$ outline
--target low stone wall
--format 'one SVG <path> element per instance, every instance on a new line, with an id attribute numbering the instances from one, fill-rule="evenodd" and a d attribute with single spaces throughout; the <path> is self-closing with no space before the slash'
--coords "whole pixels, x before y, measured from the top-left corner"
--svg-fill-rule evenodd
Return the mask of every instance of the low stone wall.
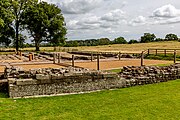
<path id="1" fill-rule="evenodd" d="M 129 66 L 123 67 L 122 72 L 118 74 L 99 71 L 91 71 L 87 69 L 69 67 L 67 68 L 51 69 L 53 68 L 41 69 L 35 69 L 27 71 L 23 71 L 21 68 L 11 67 L 13 66 L 5 68 L 4 78 L 7 78 L 8 82 L 9 90 L 9 95 L 11 98 L 15 98 L 31 96 L 48 95 L 54 95 L 66 93 L 75 93 L 92 91 L 108 89 L 111 89 L 127 87 L 138 85 L 151 84 L 155 83 L 164 82 L 171 80 L 180 79 L 180 64 L 176 64 L 169 66 L 162 67 L 150 66 L 140 66 L 142 67 Z"/>
<path id="2" fill-rule="evenodd" d="M 28 74 L 28 72 L 26 72 L 26 76 L 30 76 L 32 77 L 30 78 L 23 79 L 20 74 L 17 74 L 18 72 L 15 74 L 9 73 L 5 75 L 8 76 L 9 92 L 9 96 L 12 98 L 25 97 L 30 96 L 49 95 L 53 95 L 67 93 L 75 93 L 93 91 L 107 89 L 112 89 L 124 87 L 125 81 L 120 80 L 118 74 L 108 73 L 107 72 L 89 71 L 84 69 L 76 68 L 65 68 L 63 69 L 57 69 L 56 68 L 56 72 L 52 73 L 52 71 L 55 71 L 55 69 L 48 69 L 44 70 L 40 69 L 36 70 L 30 70 Z M 12 76 L 18 76 L 20 77 L 16 78 Z M 6 71 L 11 71 L 7 69 L 6 69 Z M 32 72 L 34 76 L 31 76 Z"/>
<path id="3" fill-rule="evenodd" d="M 173 80 L 178 79 L 180 78 L 180 64 L 175 64 L 173 65 L 161 67 L 155 66 L 139 66 L 141 67 L 129 66 L 123 67 L 123 69 L 121 73 L 120 72 L 120 77 L 126 80 L 126 86 L 131 86 L 147 84 L 157 83 L 161 82 L 165 82 L 169 80 Z"/>

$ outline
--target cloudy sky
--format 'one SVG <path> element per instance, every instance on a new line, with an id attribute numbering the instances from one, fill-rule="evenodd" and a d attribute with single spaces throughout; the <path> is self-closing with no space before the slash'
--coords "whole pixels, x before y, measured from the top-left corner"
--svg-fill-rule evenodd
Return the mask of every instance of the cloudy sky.
<path id="1" fill-rule="evenodd" d="M 65 18 L 66 25 L 68 32 L 67 36 L 68 40 L 88 39 L 95 38 L 101 38 L 106 37 L 112 40 L 117 37 L 121 36 L 125 37 L 128 41 L 131 39 L 138 39 L 146 32 L 154 33 L 157 37 L 164 38 L 165 35 L 169 33 L 173 33 L 180 36 L 180 1 L 176 0 L 44 0 L 58 5 L 60 7 Z"/>

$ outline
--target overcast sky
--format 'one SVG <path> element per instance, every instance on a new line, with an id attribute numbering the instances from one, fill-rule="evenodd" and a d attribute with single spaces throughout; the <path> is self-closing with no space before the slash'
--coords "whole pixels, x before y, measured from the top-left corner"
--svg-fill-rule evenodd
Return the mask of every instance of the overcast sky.
<path id="1" fill-rule="evenodd" d="M 68 40 L 88 39 L 95 38 L 102 38 L 106 37 L 112 40 L 117 37 L 121 36 L 125 37 L 128 41 L 131 39 L 138 39 L 146 32 L 154 33 L 157 37 L 164 38 L 165 35 L 169 33 L 173 33 L 180 36 L 180 0 L 44 0 L 58 5 L 60 7 L 65 18 L 66 25 L 68 34 L 67 35 Z"/>

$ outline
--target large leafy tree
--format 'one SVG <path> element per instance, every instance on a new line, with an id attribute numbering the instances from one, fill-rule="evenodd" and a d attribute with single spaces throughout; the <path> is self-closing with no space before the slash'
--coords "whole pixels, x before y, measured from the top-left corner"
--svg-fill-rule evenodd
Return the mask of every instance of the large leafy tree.
<path id="1" fill-rule="evenodd" d="M 48 4 L 47 2 L 41 2 L 37 4 L 28 8 L 25 12 L 23 16 L 23 24 L 26 24 L 26 27 L 29 32 L 35 43 L 36 49 L 36 51 L 39 51 L 40 44 L 42 41 L 46 41 L 52 43 L 55 47 L 55 45 L 59 45 L 62 43 L 64 43 L 65 39 L 66 31 L 64 19 L 63 14 L 62 16 L 61 11 L 56 5 L 52 4 Z"/>
<path id="2" fill-rule="evenodd" d="M 154 42 L 156 37 L 154 34 L 148 33 L 144 33 L 144 36 L 141 36 L 141 40 L 140 41 L 141 43 Z"/>
<path id="3" fill-rule="evenodd" d="M 0 3 L 0 43 L 5 45 L 6 46 L 10 46 L 8 45 L 12 42 L 11 41 L 14 37 L 14 30 L 11 25 L 13 20 L 14 20 L 14 15 L 12 14 L 10 1 L 8 0 L 1 0 Z"/>
<path id="4" fill-rule="evenodd" d="M 109 45 L 111 41 L 110 42 L 109 38 L 100 38 L 99 40 L 98 38 L 99 45 Z"/>
<path id="5" fill-rule="evenodd" d="M 113 42 L 113 44 L 127 44 L 127 42 L 124 37 L 117 37 L 119 38 L 115 38 Z"/>
<path id="6" fill-rule="evenodd" d="M 174 40 L 178 40 L 178 36 L 175 34 L 169 33 L 171 34 L 167 34 L 165 37 L 165 40 L 169 41 Z"/>
<path id="7" fill-rule="evenodd" d="M 21 42 L 19 38 L 21 38 L 18 36 L 22 33 L 20 33 L 23 29 L 22 25 L 23 27 L 22 21 L 22 16 L 26 10 L 27 9 L 31 6 L 35 6 L 33 5 L 37 4 L 38 0 L 9 0 L 11 3 L 11 10 L 14 15 L 14 17 L 15 17 L 13 22 L 13 26 L 15 33 L 15 43 L 16 51 L 20 50 L 19 49 L 19 45 L 20 43 L 18 42 Z"/>

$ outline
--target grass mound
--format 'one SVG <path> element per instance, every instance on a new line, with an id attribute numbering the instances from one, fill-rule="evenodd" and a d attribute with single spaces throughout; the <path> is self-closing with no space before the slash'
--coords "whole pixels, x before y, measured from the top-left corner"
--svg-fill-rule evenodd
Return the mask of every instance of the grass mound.
<path id="1" fill-rule="evenodd" d="M 23 99 L 10 99 L 4 94 L 0 94 L 0 120 L 6 119 L 4 120 L 11 119 L 59 119 L 66 120 L 64 119 L 77 120 L 85 120 L 89 119 L 96 120 L 113 120 L 138 119 L 136 120 L 145 119 L 150 119 L 148 120 L 157 119 L 179 119 L 180 107 L 180 80 L 175 80 L 177 81 L 172 81 L 164 83 L 133 87 L 129 88 L 125 88 L 111 91 L 111 90 L 107 91 L 103 91 L 94 93 L 77 95 L 64 96 L 52 97 L 39 98 Z"/>

